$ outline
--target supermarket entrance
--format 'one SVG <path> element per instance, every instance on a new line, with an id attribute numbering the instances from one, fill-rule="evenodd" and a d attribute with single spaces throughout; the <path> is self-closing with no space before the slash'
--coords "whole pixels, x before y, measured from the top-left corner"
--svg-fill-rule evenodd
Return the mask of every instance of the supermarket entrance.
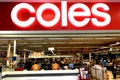
<path id="1" fill-rule="evenodd" d="M 63 55 L 61 54 L 68 55 L 73 55 L 79 53 L 84 55 L 84 58 L 89 59 L 96 58 L 95 57 L 95 55 L 99 55 L 104 54 L 102 55 L 108 54 L 110 52 L 116 54 L 118 53 L 119 49 L 120 42 L 119 44 L 120 39 L 119 32 L 114 33 L 114 31 L 109 32 L 99 31 L 95 32 L 89 31 L 81 32 L 83 31 L 77 32 L 73 32 L 75 31 L 69 32 L 70 31 L 65 32 L 59 31 L 61 32 L 57 31 L 58 32 L 47 31 L 43 33 L 44 32 L 17 32 L 9 34 L 8 34 L 3 31 L 2 33 L 1 31 L 2 36 L 1 34 L 0 44 L 1 46 L 0 51 L 1 53 L 5 51 L 7 52 L 9 44 L 10 44 L 10 52 L 14 53 L 15 56 L 15 54 L 19 54 L 19 48 L 22 51 L 35 52 L 43 52 L 48 55 L 54 55 L 52 54 Z M 90 53 L 94 53 L 93 54 L 90 58 L 88 54 Z M 53 49 L 53 52 L 50 52 L 52 51 L 48 49 L 51 48 Z M 16 45 L 13 44 L 15 43 Z M 17 52 L 18 49 L 18 53 Z M 104 57 L 106 56 L 102 56 Z"/>
<path id="2" fill-rule="evenodd" d="M 119 54 L 120 44 L 119 42 L 120 40 L 119 32 L 103 32 L 99 31 L 95 32 L 87 31 L 89 32 L 54 32 L 48 31 L 50 32 L 39 33 L 41 32 L 17 32 L 8 34 L 5 32 L 1 33 L 0 46 L 1 46 L 0 50 L 1 56 L 2 61 L 6 61 L 7 59 L 7 63 L 6 64 L 11 66 L 12 67 L 9 60 L 10 60 L 11 57 L 13 61 L 22 59 L 25 61 L 29 58 L 35 59 L 39 59 L 40 61 L 44 61 L 46 57 L 47 59 L 54 58 L 73 58 L 73 57 L 77 58 L 79 57 L 81 61 L 82 57 L 85 63 L 86 62 L 91 60 L 95 60 L 96 58 L 101 59 L 106 59 L 109 57 L 111 57 L 111 59 L 115 59 L 119 60 L 120 56 Z M 16 59 L 16 55 L 19 55 L 20 57 L 17 56 L 17 59 Z M 76 64 L 75 67 L 77 67 Z"/>

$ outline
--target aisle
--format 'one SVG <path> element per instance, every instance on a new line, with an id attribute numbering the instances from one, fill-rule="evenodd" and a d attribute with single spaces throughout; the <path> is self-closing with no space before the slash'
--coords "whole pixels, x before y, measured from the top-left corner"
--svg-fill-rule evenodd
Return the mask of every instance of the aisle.
<path id="1" fill-rule="evenodd" d="M 107 73 L 109 76 L 109 80 L 114 80 L 113 78 L 112 72 L 111 71 L 107 71 Z M 114 79 L 116 80 L 120 80 L 120 75 L 117 75 L 117 79 Z"/>

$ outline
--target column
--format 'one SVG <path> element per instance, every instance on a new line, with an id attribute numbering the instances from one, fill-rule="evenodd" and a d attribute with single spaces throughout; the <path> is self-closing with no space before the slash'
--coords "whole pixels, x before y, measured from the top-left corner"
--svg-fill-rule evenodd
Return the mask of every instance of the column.
<path id="1" fill-rule="evenodd" d="M 17 56 L 16 53 L 16 40 L 14 40 L 14 47 L 13 56 Z"/>
<path id="2" fill-rule="evenodd" d="M 24 54 L 24 62 L 26 62 L 26 52 L 22 53 Z"/>
<path id="3" fill-rule="evenodd" d="M 91 51 L 89 54 L 89 61 L 91 61 Z"/>
<path id="4" fill-rule="evenodd" d="M 7 58 L 7 66 L 10 66 L 10 59 L 11 53 L 10 55 L 11 49 L 11 44 L 9 40 L 8 44 L 7 55 L 8 60 Z"/>
<path id="5" fill-rule="evenodd" d="M 14 67 L 13 68 L 11 64 L 11 66 L 13 70 L 15 66 L 16 68 L 18 61 L 18 59 L 16 52 L 16 40 L 14 40 L 14 41 L 13 45 L 14 43 L 13 50 L 13 56 L 16 57 L 17 57 L 17 60 L 16 61 L 12 61 L 12 59 L 11 57 L 11 61 Z"/>

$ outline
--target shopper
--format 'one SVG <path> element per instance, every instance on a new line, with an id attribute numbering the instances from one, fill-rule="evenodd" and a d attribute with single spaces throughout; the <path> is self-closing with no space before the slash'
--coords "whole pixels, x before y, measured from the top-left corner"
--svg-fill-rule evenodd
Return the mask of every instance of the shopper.
<path id="1" fill-rule="evenodd" d="M 31 70 L 32 63 L 31 63 L 29 59 L 27 59 L 25 63 L 25 69 L 27 70 Z"/>
<path id="2" fill-rule="evenodd" d="M 17 66 L 20 66 L 24 68 L 25 66 L 25 64 L 22 59 L 21 59 Z"/>
<path id="3" fill-rule="evenodd" d="M 32 66 L 32 68 L 30 68 L 34 71 L 37 71 L 41 69 L 41 68 L 37 62 L 35 62 Z"/>
<path id="4" fill-rule="evenodd" d="M 15 70 L 16 71 L 23 71 L 25 69 L 21 66 L 23 65 L 19 65 Z"/>
<path id="5" fill-rule="evenodd" d="M 99 64 L 100 60 L 98 59 L 96 59 L 96 64 Z"/>
<path id="6" fill-rule="evenodd" d="M 112 66 L 112 70 L 113 78 L 116 79 L 116 61 L 114 59 Z"/>
<path id="7" fill-rule="evenodd" d="M 60 68 L 60 67 L 56 60 L 54 60 L 52 64 L 52 70 L 59 70 Z"/>
<path id="8" fill-rule="evenodd" d="M 74 65 L 72 60 L 70 58 L 69 61 L 68 65 L 69 69 L 74 69 Z"/>
<path id="9" fill-rule="evenodd" d="M 102 63 L 103 67 L 107 69 L 107 64 L 106 60 L 103 60 Z"/>

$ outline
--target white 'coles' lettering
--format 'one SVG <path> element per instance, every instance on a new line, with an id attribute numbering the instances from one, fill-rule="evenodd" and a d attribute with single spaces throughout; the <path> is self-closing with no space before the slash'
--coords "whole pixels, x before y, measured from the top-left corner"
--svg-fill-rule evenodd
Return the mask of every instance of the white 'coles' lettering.
<path id="1" fill-rule="evenodd" d="M 71 6 L 70 7 L 68 11 L 67 10 L 67 1 L 61 1 L 61 9 L 58 8 L 55 4 L 49 3 L 45 3 L 39 6 L 36 12 L 34 8 L 31 4 L 26 3 L 22 3 L 18 4 L 12 9 L 11 14 L 11 18 L 13 22 L 17 25 L 21 27 L 28 27 L 34 23 L 35 19 L 37 19 L 38 22 L 43 26 L 47 28 L 48 27 L 52 27 L 57 24 L 60 20 L 61 17 L 61 27 L 67 27 L 68 25 L 68 18 L 70 22 L 70 23 L 76 27 L 83 27 L 89 23 L 90 21 L 97 27 L 102 27 L 108 25 L 111 21 L 111 16 L 106 12 L 109 11 L 109 6 L 103 3 L 97 3 L 93 5 L 91 9 L 86 5 L 82 3 L 76 3 Z M 19 16 L 17 16 L 19 12 L 22 9 L 26 9 L 31 13 L 35 13 L 36 15 L 36 17 L 35 16 L 33 17 L 30 16 L 29 19 L 25 20 L 26 21 L 22 21 L 17 17 Z M 52 20 L 48 21 L 43 18 L 42 14 L 44 10 L 47 10 L 45 9 L 50 9 L 54 12 L 55 16 Z M 75 17 L 78 17 L 76 16 L 83 17 L 84 19 L 80 21 L 75 19 Z M 102 21 L 99 21 L 98 18 L 101 17 L 105 20 Z M 74 11 L 79 8 L 83 10 L 84 11 Z M 101 8 L 105 11 L 99 11 L 98 8 Z M 97 17 L 91 18 L 92 14 L 96 16 Z"/>

